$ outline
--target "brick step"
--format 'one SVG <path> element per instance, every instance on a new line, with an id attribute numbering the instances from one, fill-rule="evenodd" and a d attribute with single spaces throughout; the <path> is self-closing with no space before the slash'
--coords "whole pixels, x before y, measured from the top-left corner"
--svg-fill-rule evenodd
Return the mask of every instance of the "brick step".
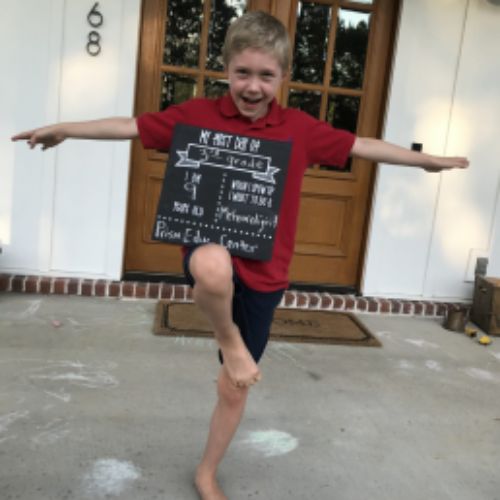
<path id="1" fill-rule="evenodd" d="M 95 297 L 148 299 L 165 299 L 183 301 L 192 301 L 191 288 L 187 285 L 177 284 L 125 281 L 116 281 L 53 277 L 0 274 L 0 292 L 5 292 L 60 295 L 71 295 Z M 449 309 L 461 308 L 470 304 L 430 301 L 417 301 L 397 299 L 374 298 L 351 295 L 339 295 L 322 292 L 307 292 L 291 290 L 287 290 L 279 307 L 356 312 L 382 314 L 403 315 L 433 317 L 444 317 Z"/>

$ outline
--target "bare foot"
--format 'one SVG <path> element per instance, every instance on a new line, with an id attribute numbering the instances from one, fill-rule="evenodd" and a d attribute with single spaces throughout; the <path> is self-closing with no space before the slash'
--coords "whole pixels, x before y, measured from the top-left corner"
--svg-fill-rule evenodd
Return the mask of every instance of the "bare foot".
<path id="1" fill-rule="evenodd" d="M 219 486 L 216 479 L 213 475 L 205 473 L 199 469 L 198 469 L 196 473 L 195 481 L 195 485 L 198 491 L 201 500 L 228 500 Z"/>
<path id="2" fill-rule="evenodd" d="M 261 379 L 261 375 L 258 366 L 246 347 L 238 331 L 233 337 L 234 341 L 228 342 L 220 345 L 224 360 L 224 367 L 232 383 L 237 387 L 242 388 L 251 386 Z"/>

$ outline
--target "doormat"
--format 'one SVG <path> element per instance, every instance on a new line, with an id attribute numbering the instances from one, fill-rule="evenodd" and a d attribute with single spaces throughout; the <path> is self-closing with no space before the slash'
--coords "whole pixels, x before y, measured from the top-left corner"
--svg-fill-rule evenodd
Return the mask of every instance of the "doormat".
<path id="1" fill-rule="evenodd" d="M 312 343 L 337 344 L 360 346 L 381 347 L 380 343 L 359 319 L 349 313 L 338 312 L 290 309 L 276 309 L 271 329 L 271 340 Z M 157 335 L 176 336 L 190 336 L 213 337 L 213 333 L 208 322 L 196 306 L 192 303 L 182 303 L 163 300 L 157 303 L 153 332 Z"/>

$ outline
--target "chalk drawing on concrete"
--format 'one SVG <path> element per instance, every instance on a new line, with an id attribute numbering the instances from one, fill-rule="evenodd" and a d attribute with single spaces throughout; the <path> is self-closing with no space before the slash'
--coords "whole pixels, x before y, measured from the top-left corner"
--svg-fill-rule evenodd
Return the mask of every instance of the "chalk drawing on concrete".
<path id="1" fill-rule="evenodd" d="M 439 345 L 422 339 L 405 339 L 406 342 L 421 348 L 425 348 L 438 349 L 441 347 Z"/>
<path id="2" fill-rule="evenodd" d="M 267 457 L 272 457 L 284 455 L 291 452 L 297 448 L 298 444 L 298 439 L 286 432 L 271 429 L 269 430 L 262 430 L 249 432 L 246 438 L 240 442 L 241 444 L 249 447 Z"/>
<path id="3" fill-rule="evenodd" d="M 96 363 L 84 364 L 78 361 L 64 361 L 59 361 L 49 362 L 46 366 L 33 370 L 29 378 L 32 380 L 44 381 L 49 383 L 54 382 L 59 383 L 66 382 L 73 385 L 94 389 L 103 388 L 111 388 L 119 385 L 118 380 L 106 370 L 117 365 L 112 363 L 105 365 Z"/>
<path id="4" fill-rule="evenodd" d="M 17 412 L 12 412 L 4 415 L 0 415 L 0 434 L 3 434 L 7 432 L 11 426 L 20 420 L 24 420 L 28 418 L 29 414 L 29 411 L 15 411 Z"/>
<path id="5" fill-rule="evenodd" d="M 430 370 L 438 372 L 442 372 L 444 370 L 443 369 L 439 362 L 438 362 L 434 360 L 427 360 L 425 363 L 426 367 Z"/>
<path id="6" fill-rule="evenodd" d="M 103 458 L 94 462 L 87 473 L 83 476 L 82 487 L 85 495 L 89 498 L 106 498 L 110 496 L 120 496 L 135 481 L 141 477 L 141 471 L 132 463 L 128 461 L 123 461 L 113 458 Z"/>
<path id="7" fill-rule="evenodd" d="M 383 331 L 376 331 L 374 336 L 386 339 L 388 339 L 392 338 L 393 334 L 393 332 L 385 330 L 381 330 Z"/>
<path id="8" fill-rule="evenodd" d="M 409 361 L 405 359 L 403 359 L 399 361 L 399 368 L 403 370 L 412 370 L 414 369 L 414 365 Z"/>
<path id="9" fill-rule="evenodd" d="M 71 394 L 66 392 L 64 388 L 61 388 L 56 391 L 50 391 L 46 390 L 44 391 L 47 395 L 55 398 L 66 403 L 70 402 L 72 397 Z"/>
<path id="10" fill-rule="evenodd" d="M 496 380 L 494 374 L 486 370 L 481 369 L 473 367 L 470 367 L 465 369 L 465 373 L 471 377 L 475 379 L 486 381 L 492 381 Z"/>
<path id="11" fill-rule="evenodd" d="M 42 426 L 38 426 L 37 430 L 41 430 L 37 435 L 32 437 L 31 440 L 35 445 L 43 446 L 53 444 L 66 436 L 71 432 L 69 428 L 69 423 L 59 418 L 53 420 Z"/>

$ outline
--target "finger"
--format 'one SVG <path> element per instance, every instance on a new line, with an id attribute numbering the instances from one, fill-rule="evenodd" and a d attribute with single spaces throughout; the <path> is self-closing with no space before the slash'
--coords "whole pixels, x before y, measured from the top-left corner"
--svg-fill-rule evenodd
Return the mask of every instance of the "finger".
<path id="1" fill-rule="evenodd" d="M 15 135 L 11 137 L 11 140 L 14 141 L 29 139 L 32 135 L 32 131 L 26 131 L 28 132 L 23 132 Z"/>

